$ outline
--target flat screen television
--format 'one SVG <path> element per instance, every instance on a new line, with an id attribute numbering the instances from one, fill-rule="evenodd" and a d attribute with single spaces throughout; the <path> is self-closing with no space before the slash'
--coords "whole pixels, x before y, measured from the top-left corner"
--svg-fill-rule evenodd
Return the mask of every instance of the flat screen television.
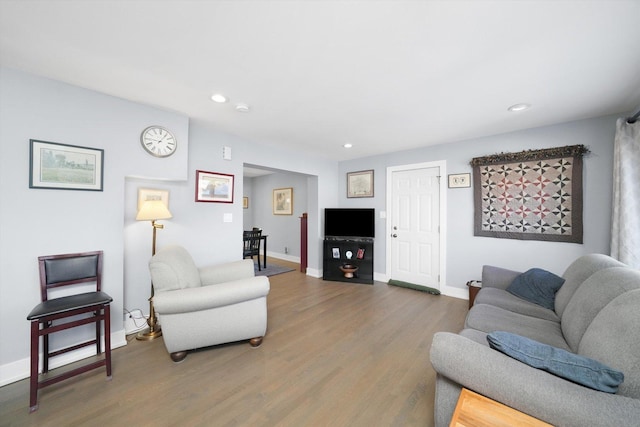
<path id="1" fill-rule="evenodd" d="M 342 208 L 325 208 L 325 237 L 358 237 L 371 238 L 375 237 L 375 210 L 372 208 L 356 208 L 352 209 Z"/>

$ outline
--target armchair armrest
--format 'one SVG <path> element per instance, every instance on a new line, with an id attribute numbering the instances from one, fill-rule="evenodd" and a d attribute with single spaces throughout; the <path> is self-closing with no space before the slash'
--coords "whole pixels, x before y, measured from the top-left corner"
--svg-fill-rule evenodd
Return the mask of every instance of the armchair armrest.
<path id="1" fill-rule="evenodd" d="M 208 286 L 180 289 L 158 293 L 153 297 L 154 307 L 160 315 L 169 314 L 185 313 L 210 309 L 234 304 L 267 296 L 270 289 L 270 284 L 268 278 L 263 276 L 257 276 Z"/>
<path id="2" fill-rule="evenodd" d="M 441 332 L 434 336 L 430 354 L 431 362 L 437 372 L 464 387 L 554 425 L 573 426 L 598 425 L 634 425 L 640 417 L 640 400 L 619 395 L 600 392 L 576 384 L 522 363 L 484 345 L 457 334 Z"/>
<path id="3" fill-rule="evenodd" d="M 515 271 L 493 266 L 485 265 L 484 264 L 482 272 L 482 287 L 491 287 L 505 290 L 517 276 L 521 274 L 521 272 Z"/>
<path id="4" fill-rule="evenodd" d="M 202 286 L 206 286 L 221 283 L 237 280 L 245 278 L 254 277 L 255 273 L 254 272 L 253 261 L 249 259 L 242 260 L 223 264 L 207 266 L 199 268 L 200 277 Z"/>

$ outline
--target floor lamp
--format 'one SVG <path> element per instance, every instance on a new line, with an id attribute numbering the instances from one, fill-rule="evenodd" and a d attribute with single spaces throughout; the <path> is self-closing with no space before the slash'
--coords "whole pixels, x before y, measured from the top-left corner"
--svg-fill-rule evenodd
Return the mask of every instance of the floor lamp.
<path id="1" fill-rule="evenodd" d="M 165 226 L 157 223 L 157 220 L 172 218 L 172 215 L 165 204 L 159 200 L 155 200 L 144 202 L 137 214 L 136 219 L 140 221 L 150 221 L 153 228 L 152 249 L 152 256 L 156 254 L 156 235 L 157 229 L 161 229 Z M 153 304 L 153 298 L 154 294 L 153 283 L 151 283 L 151 294 L 149 301 L 150 308 L 147 322 L 149 326 L 148 330 L 138 333 L 136 338 L 139 340 L 152 340 L 162 335 L 162 332 L 158 324 Z"/>

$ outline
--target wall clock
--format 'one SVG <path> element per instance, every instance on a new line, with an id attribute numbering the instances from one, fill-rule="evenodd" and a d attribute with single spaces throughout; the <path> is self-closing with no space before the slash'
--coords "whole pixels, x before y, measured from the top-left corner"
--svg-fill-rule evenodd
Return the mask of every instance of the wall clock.
<path id="1" fill-rule="evenodd" d="M 153 125 L 155 126 L 150 126 L 143 130 L 140 138 L 143 148 L 150 154 L 157 157 L 167 157 L 173 154 L 177 148 L 177 141 L 174 135 L 168 130 L 160 126 Z"/>

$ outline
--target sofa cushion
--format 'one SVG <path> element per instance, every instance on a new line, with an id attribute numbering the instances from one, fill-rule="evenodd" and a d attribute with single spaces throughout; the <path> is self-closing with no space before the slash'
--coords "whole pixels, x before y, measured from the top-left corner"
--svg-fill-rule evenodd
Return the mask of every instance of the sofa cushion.
<path id="1" fill-rule="evenodd" d="M 516 277 L 507 289 L 507 291 L 521 298 L 551 310 L 554 309 L 555 294 L 564 283 L 564 279 L 548 271 L 538 268 L 532 268 Z"/>
<path id="2" fill-rule="evenodd" d="M 562 332 L 571 350 L 578 353 L 578 347 L 586 330 L 602 309 L 617 297 L 640 287 L 640 272 L 629 268 L 621 267 L 613 267 L 598 271 L 589 277 L 575 292 L 565 310 L 561 319 Z M 619 324 L 611 323 L 611 330 L 617 330 Z"/>
<path id="3" fill-rule="evenodd" d="M 465 328 L 475 329 L 487 333 L 495 331 L 505 331 L 520 335 L 560 348 L 571 350 L 566 342 L 561 330 L 561 326 L 559 322 L 524 315 L 501 308 L 486 304 L 475 304 L 469 312 L 465 321 Z"/>
<path id="4" fill-rule="evenodd" d="M 565 271 L 562 276 L 566 281 L 558 291 L 555 298 L 555 311 L 559 317 L 562 317 L 565 309 L 575 292 L 586 279 L 596 272 L 603 269 L 613 267 L 624 267 L 625 265 L 612 258 L 602 254 L 589 254 L 580 257 L 571 264 Z"/>
<path id="5" fill-rule="evenodd" d="M 620 385 L 617 394 L 640 400 L 640 326 L 640 289 L 621 294 L 612 301 L 598 313 L 585 332 L 579 345 L 577 353 L 583 356 L 595 359 L 625 373 L 625 382 Z M 640 271 L 635 270 L 635 274 L 640 282 Z"/>
<path id="6" fill-rule="evenodd" d="M 614 393 L 618 390 L 618 386 L 624 381 L 624 374 L 595 360 L 560 349 L 517 335 L 506 332 L 496 331 L 487 335 L 487 339 L 491 347 L 511 357 L 537 369 L 541 369 L 561 377 L 593 389 L 609 393 Z"/>
<path id="7" fill-rule="evenodd" d="M 528 316 L 559 322 L 560 320 L 555 311 L 543 307 L 525 300 L 510 293 L 505 290 L 491 287 L 487 288 L 483 287 L 476 296 L 475 300 L 475 304 L 487 304 L 502 308 L 510 311 Z"/>

